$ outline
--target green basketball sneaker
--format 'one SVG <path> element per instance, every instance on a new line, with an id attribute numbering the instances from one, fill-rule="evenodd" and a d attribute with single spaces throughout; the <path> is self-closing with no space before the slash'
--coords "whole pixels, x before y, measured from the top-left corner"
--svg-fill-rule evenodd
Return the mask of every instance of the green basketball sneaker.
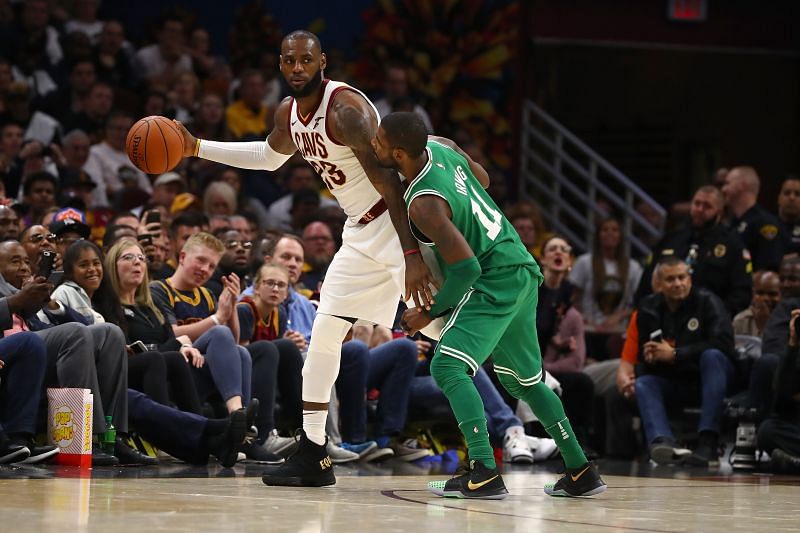
<path id="1" fill-rule="evenodd" d="M 600 476 L 595 465 L 587 462 L 579 468 L 571 469 L 566 469 L 562 477 L 553 484 L 547 484 L 544 488 L 545 493 L 552 496 L 579 497 L 595 495 L 604 492 L 607 488 L 607 486 Z"/>
<path id="2" fill-rule="evenodd" d="M 486 499 L 504 499 L 508 493 L 498 469 L 490 469 L 486 467 L 479 461 L 472 460 L 468 471 L 446 481 L 433 481 L 428 483 L 428 490 L 439 496 L 457 498 Z"/>

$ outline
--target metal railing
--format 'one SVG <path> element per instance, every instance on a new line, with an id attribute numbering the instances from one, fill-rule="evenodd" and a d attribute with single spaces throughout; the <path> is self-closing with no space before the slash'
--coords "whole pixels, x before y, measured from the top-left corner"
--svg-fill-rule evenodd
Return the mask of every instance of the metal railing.
<path id="1" fill-rule="evenodd" d="M 587 251 L 591 249 L 595 219 L 609 214 L 601 203 L 605 203 L 610 209 L 621 217 L 628 254 L 648 255 L 649 247 L 645 241 L 659 237 L 667 214 L 661 206 L 630 179 L 593 150 L 565 127 L 533 102 L 528 100 L 524 103 L 522 123 L 521 170 L 519 182 L 520 197 L 532 196 L 539 201 L 543 217 L 553 230 L 564 235 L 577 250 Z M 652 224 L 636 208 L 641 204 L 648 206 L 657 214 L 662 224 Z"/>

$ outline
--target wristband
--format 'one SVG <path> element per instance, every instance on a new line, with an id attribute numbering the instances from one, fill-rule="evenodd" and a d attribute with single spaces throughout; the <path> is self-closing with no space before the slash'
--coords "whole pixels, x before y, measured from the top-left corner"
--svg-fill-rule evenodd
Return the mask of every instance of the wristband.
<path id="1" fill-rule="evenodd" d="M 193 156 L 196 157 L 198 156 L 200 147 L 201 140 L 200 138 L 196 138 L 195 146 L 194 147 Z"/>
<path id="2" fill-rule="evenodd" d="M 217 325 L 220 325 L 220 321 L 219 320 L 216 316 L 216 314 L 210 316 L 211 320 Z"/>
<path id="3" fill-rule="evenodd" d="M 418 249 L 413 249 L 405 250 L 403 253 L 404 257 L 408 257 L 408 256 L 421 253 L 420 249 L 416 248 Z"/>

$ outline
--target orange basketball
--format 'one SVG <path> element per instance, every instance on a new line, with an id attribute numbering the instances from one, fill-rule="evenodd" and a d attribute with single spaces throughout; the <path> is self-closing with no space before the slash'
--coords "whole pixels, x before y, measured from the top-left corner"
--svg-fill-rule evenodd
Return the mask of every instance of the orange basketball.
<path id="1" fill-rule="evenodd" d="M 178 128 L 171 120 L 161 116 L 150 116 L 141 119 L 132 126 L 128 133 L 126 144 L 128 157 L 135 166 L 147 174 L 161 174 L 170 170 L 179 164 L 183 156 L 184 143 L 183 136 Z"/>

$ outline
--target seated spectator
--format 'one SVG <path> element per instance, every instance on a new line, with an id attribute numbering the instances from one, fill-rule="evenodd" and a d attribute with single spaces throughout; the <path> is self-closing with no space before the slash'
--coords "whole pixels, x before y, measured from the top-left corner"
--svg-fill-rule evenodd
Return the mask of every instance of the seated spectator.
<path id="1" fill-rule="evenodd" d="M 124 172 L 129 174 L 131 182 L 129 187 L 151 193 L 152 187 L 148 178 L 143 172 L 133 166 L 128 157 L 126 150 L 126 142 L 127 134 L 134 122 L 133 118 L 129 113 L 121 111 L 114 111 L 109 116 L 105 124 L 104 139 L 101 143 L 93 145 L 90 150 L 90 154 L 84 169 L 100 187 L 105 190 L 109 198 L 120 193 L 126 186 L 122 179 Z"/>
<path id="2" fill-rule="evenodd" d="M 408 74 L 406 68 L 402 65 L 396 64 L 387 64 L 385 69 L 384 88 L 384 97 L 375 101 L 374 104 L 381 118 L 394 111 L 404 111 L 408 109 L 400 109 L 399 106 L 406 102 L 410 96 L 409 91 Z M 411 110 L 420 115 L 429 134 L 434 132 L 433 127 L 429 116 L 423 107 L 414 103 Z"/>
<path id="3" fill-rule="evenodd" d="M 798 358 L 798 317 L 800 317 L 800 309 L 792 309 L 791 314 L 787 348 L 781 356 L 776 373 L 773 415 L 758 427 L 757 441 L 759 448 L 770 454 L 772 471 L 778 474 L 800 474 L 800 411 L 798 403 L 800 396 L 800 366 Z"/>
<path id="4" fill-rule="evenodd" d="M 125 39 L 125 33 L 123 25 L 119 21 L 111 20 L 104 23 L 101 31 L 96 40 L 94 56 L 97 78 L 119 89 L 132 87 L 134 77 L 131 65 L 131 59 L 128 52 L 124 47 Z"/>
<path id="5" fill-rule="evenodd" d="M 285 171 L 283 183 L 287 194 L 273 202 L 268 209 L 270 220 L 268 227 L 277 229 L 281 231 L 293 231 L 292 212 L 295 193 L 306 190 L 318 190 L 319 179 L 311 166 L 302 161 L 291 164 Z M 336 201 L 322 196 L 317 206 L 321 208 L 331 205 L 339 206 Z"/>
<path id="6" fill-rule="evenodd" d="M 225 121 L 225 111 L 223 99 L 217 94 L 209 92 L 204 94 L 200 100 L 199 108 L 193 124 L 193 132 L 199 138 L 213 139 L 221 141 L 230 141 L 232 137 Z"/>
<path id="7" fill-rule="evenodd" d="M 250 214 L 256 217 L 258 225 L 266 228 L 269 224 L 269 215 L 267 209 L 259 199 L 246 194 L 242 186 L 242 177 L 238 169 L 230 167 L 223 167 L 217 178 L 227 183 L 234 189 L 237 198 L 238 212 L 245 214 Z"/>
<path id="8" fill-rule="evenodd" d="M 86 222 L 85 215 L 79 210 L 71 208 L 66 208 L 58 211 L 54 214 L 53 219 L 49 227 L 50 231 L 56 237 L 56 247 L 59 254 L 64 257 L 66 251 L 74 242 L 89 238 L 91 229 Z"/>
<path id="9" fill-rule="evenodd" d="M 543 352 L 543 368 L 559 381 L 562 387 L 564 408 L 580 441 L 588 454 L 596 457 L 597 453 L 588 448 L 589 434 L 593 424 L 593 406 L 594 386 L 591 378 L 582 372 L 586 359 L 586 345 L 584 339 L 584 321 L 582 315 L 573 305 L 573 287 L 566 279 L 571 267 L 571 247 L 565 239 L 554 236 L 544 242 L 540 262 L 545 280 L 539 289 L 539 299 L 537 305 L 537 330 L 538 340 Z"/>
<path id="10" fill-rule="evenodd" d="M 72 114 L 77 114 L 81 112 L 86 97 L 90 89 L 97 81 L 94 64 L 90 58 L 83 58 L 72 62 L 69 66 L 67 84 L 58 89 L 47 94 L 45 98 L 38 104 L 38 108 L 55 118 L 65 127 L 64 119 Z M 64 131 L 68 132 L 73 128 L 65 128 Z"/>
<path id="11" fill-rule="evenodd" d="M 58 192 L 58 183 L 56 177 L 50 173 L 45 171 L 42 171 L 27 175 L 23 182 L 23 204 L 27 205 L 29 209 L 28 214 L 23 218 L 23 223 L 26 227 L 36 224 L 40 224 L 44 216 L 48 210 L 56 205 L 56 200 Z"/>
<path id="12" fill-rule="evenodd" d="M 234 139 L 250 139 L 254 138 L 263 139 L 272 128 L 272 118 L 271 111 L 263 102 L 266 88 L 263 74 L 259 71 L 252 68 L 243 72 L 240 76 L 239 98 L 226 108 L 226 119 L 227 125 L 232 134 Z"/>
<path id="13" fill-rule="evenodd" d="M 581 255 L 575 262 L 575 266 L 569 274 L 569 280 L 576 289 L 575 300 L 588 328 L 599 333 L 619 333 L 623 331 L 625 322 L 630 315 L 633 303 L 633 294 L 638 286 L 642 273 L 642 267 L 625 254 L 625 244 L 619 219 L 610 218 L 601 222 L 595 231 L 591 252 Z"/>
<path id="14" fill-rule="evenodd" d="M 8 240 L 17 240 L 20 232 L 19 223 L 19 218 L 16 212 L 8 206 L 0 204 L 0 242 Z"/>
<path id="15" fill-rule="evenodd" d="M 663 258 L 674 256 L 685 260 L 689 264 L 693 286 L 710 290 L 725 303 L 728 313 L 733 316 L 749 306 L 752 289 L 752 268 L 747 254 L 737 234 L 720 223 L 724 212 L 724 199 L 719 189 L 713 186 L 703 186 L 698 189 L 693 196 L 690 208 L 691 226 L 668 233 L 652 251 L 650 262 L 641 278 L 634 300 L 638 304 L 651 290 L 651 279 L 654 266 Z"/>
<path id="16" fill-rule="evenodd" d="M 47 367 L 47 353 L 44 341 L 34 333 L 22 332 L 11 336 L 0 338 L 0 464 L 13 463 L 39 463 L 58 453 L 58 447 L 47 445 L 39 446 L 35 444 L 33 438 L 36 432 L 36 420 Z"/>
<path id="17" fill-rule="evenodd" d="M 56 271 L 62 269 L 62 256 L 57 252 L 56 243 L 56 235 L 52 233 L 49 229 L 41 225 L 33 225 L 26 228 L 20 235 L 19 241 L 23 246 L 27 253 L 32 270 L 38 272 L 40 262 L 43 252 L 48 251 L 57 253 L 53 266 Z"/>
<path id="18" fill-rule="evenodd" d="M 129 371 L 131 375 L 131 388 L 140 390 L 159 403 L 169 405 L 172 401 L 183 411 L 200 413 L 201 405 L 191 374 L 192 368 L 199 369 L 205 365 L 205 359 L 201 353 L 191 346 L 191 341 L 187 337 L 177 338 L 154 303 L 150 291 L 143 247 L 134 239 L 124 238 L 111 247 L 103 263 L 109 283 L 117 295 L 122 308 L 119 324 L 125 333 L 128 345 L 141 340 L 147 352 L 132 352 L 129 362 Z M 159 366 L 163 368 L 163 379 L 159 375 Z"/>
<path id="19" fill-rule="evenodd" d="M 181 121 L 185 125 L 189 125 L 193 124 L 195 114 L 197 110 L 200 90 L 200 83 L 196 76 L 190 72 L 184 72 L 177 75 L 174 80 L 171 87 L 171 102 L 174 113 L 174 119 Z"/>
<path id="20" fill-rule="evenodd" d="M 106 322 L 104 315 L 94 309 L 93 302 L 98 302 L 106 307 L 110 322 L 118 324 L 121 317 L 121 312 L 117 295 L 104 275 L 102 252 L 92 241 L 82 240 L 68 247 L 63 257 L 64 280 L 52 293 L 51 298 L 79 313 L 85 317 L 87 325 Z M 41 310 L 37 317 L 44 322 L 49 322 L 48 316 Z"/>
<path id="21" fill-rule="evenodd" d="M 520 236 L 521 241 L 532 255 L 538 259 L 541 255 L 541 247 L 544 242 L 552 236 L 552 233 L 547 232 L 546 227 L 542 218 L 539 207 L 534 203 L 530 201 L 521 201 L 514 204 L 506 210 L 508 220 L 512 223 Z"/>
<path id="22" fill-rule="evenodd" d="M 160 175 L 155 180 L 153 184 L 153 189 L 151 197 L 151 204 L 160 205 L 169 210 L 173 203 L 177 195 L 186 192 L 187 185 L 182 176 L 176 172 L 171 171 Z"/>
<path id="23" fill-rule="evenodd" d="M 89 37 L 93 42 L 96 41 L 103 28 L 103 22 L 97 18 L 97 14 L 99 6 L 99 0 L 76 0 L 72 6 L 72 11 L 73 17 L 66 21 L 64 25 L 64 31 L 68 34 L 77 31 L 82 33 Z"/>
<path id="24" fill-rule="evenodd" d="M 158 43 L 143 47 L 136 54 L 134 58 L 134 70 L 151 86 L 165 90 L 170 87 L 175 77 L 180 73 L 193 71 L 191 58 L 185 51 L 185 27 L 183 22 L 180 18 L 173 16 L 164 16 L 161 21 L 157 34 Z"/>
<path id="25" fill-rule="evenodd" d="M 241 281 L 242 286 L 249 286 L 250 282 L 249 270 L 252 242 L 246 241 L 239 231 L 228 229 L 216 232 L 216 236 L 224 243 L 225 250 L 214 273 L 205 286 L 219 299 L 224 288 L 222 278 L 235 273 Z"/>
<path id="26" fill-rule="evenodd" d="M 7 198 L 17 198 L 19 188 L 22 178 L 22 169 L 23 163 L 19 156 L 22 148 L 24 136 L 24 130 L 20 125 L 13 122 L 9 122 L 0 126 L 0 173 L 3 177 L 3 182 L 5 186 L 5 193 Z"/>
<path id="27" fill-rule="evenodd" d="M 62 124 L 65 131 L 71 131 L 75 129 L 80 129 L 88 134 L 93 144 L 99 143 L 103 140 L 105 127 L 114 103 L 114 90 L 108 83 L 100 81 L 96 83 L 88 90 L 81 103 L 80 111 L 66 114 L 63 119 Z"/>
<path id="28" fill-rule="evenodd" d="M 779 233 L 783 243 L 783 255 L 800 253 L 800 179 L 796 176 L 788 176 L 782 183 L 778 199 L 778 205 Z"/>
<path id="29" fill-rule="evenodd" d="M 735 335 L 743 335 L 757 337 L 761 337 L 770 315 L 780 300 L 780 278 L 775 272 L 767 271 L 760 271 L 753 274 L 753 293 L 751 306 L 736 315 L 733 320 L 733 327 Z"/>
<path id="30" fill-rule="evenodd" d="M 94 395 L 93 418 L 93 430 L 96 440 L 106 429 L 105 415 L 109 415 L 118 432 L 118 438 L 113 456 L 105 455 L 98 447 L 93 449 L 93 465 L 105 465 L 121 463 L 142 464 L 155 464 L 156 460 L 131 449 L 123 440 L 128 431 L 127 404 L 125 393 L 127 380 L 127 358 L 123 334 L 118 326 L 106 323 L 89 326 L 68 322 L 74 320 L 75 312 L 55 303 L 50 297 L 52 286 L 39 276 L 30 281 L 31 273 L 27 252 L 17 243 L 10 241 L 0 244 L 0 317 L 0 329 L 4 330 L 6 336 L 37 327 L 46 326 L 32 316 L 46 304 L 52 310 L 48 318 L 52 321 L 58 313 L 66 322 L 35 332 L 47 345 L 47 386 L 72 387 L 90 389 Z M 33 317 L 26 321 L 23 316 Z"/>
<path id="31" fill-rule="evenodd" d="M 192 346 L 205 356 L 206 364 L 195 373 L 201 400 L 208 399 L 214 391 L 218 392 L 230 413 L 250 403 L 252 386 L 255 382 L 259 386 L 258 397 L 267 416 L 272 416 L 274 409 L 274 386 L 279 353 L 274 349 L 258 358 L 267 378 L 252 380 L 253 358 L 247 349 L 237 345 L 240 333 L 236 302 L 240 289 L 238 277 L 234 274 L 222 278 L 224 289 L 219 301 L 203 286 L 212 275 L 225 248 L 218 239 L 206 233 L 200 233 L 189 238 L 181 251 L 174 275 L 163 281 L 152 281 L 150 288 L 155 303 L 176 337 L 187 336 Z M 242 450 L 250 459 L 270 464 L 280 463 L 284 459 L 268 452 L 253 442 L 249 442 Z"/>
<path id="32" fill-rule="evenodd" d="M 180 252 L 189 238 L 193 235 L 209 229 L 209 218 L 203 214 L 189 211 L 180 214 L 174 217 L 169 227 L 169 240 L 172 247 L 171 255 L 167 263 L 173 269 L 177 267 L 177 260 Z"/>
<path id="33" fill-rule="evenodd" d="M 301 375 L 303 360 L 299 346 L 286 336 L 287 330 L 287 316 L 285 308 L 280 307 L 288 294 L 289 275 L 285 267 L 272 263 L 267 263 L 257 270 L 254 283 L 255 291 L 253 297 L 244 297 L 237 307 L 242 332 L 241 344 L 245 345 L 272 340 L 279 353 L 277 386 L 285 419 L 289 421 L 289 429 L 293 431 L 298 421 L 298 413 L 302 412 L 302 398 Z M 259 428 L 259 435 L 265 434 L 264 448 L 273 453 L 284 452 L 295 443 L 294 439 L 279 436 L 277 430 L 273 428 L 267 419 Z"/>
<path id="34" fill-rule="evenodd" d="M 300 283 L 312 290 L 317 299 L 323 279 L 336 251 L 334 238 L 330 228 L 324 222 L 312 222 L 304 228 L 302 236 L 305 252 L 306 262 L 303 266 L 303 273 L 300 279 Z"/>
<path id="35" fill-rule="evenodd" d="M 779 271 L 780 287 L 780 300 L 770 314 L 762 334 L 761 356 L 755 360 L 750 375 L 747 398 L 747 406 L 757 410 L 757 420 L 762 420 L 769 415 L 774 397 L 774 375 L 781 356 L 787 349 L 787 338 L 786 331 L 789 326 L 792 310 L 800 307 L 800 257 L 789 255 L 782 260 Z"/>
<path id="36" fill-rule="evenodd" d="M 238 208 L 235 190 L 228 183 L 220 181 L 216 181 L 209 184 L 203 196 L 204 213 L 210 217 L 217 215 L 230 216 L 236 213 Z"/>
<path id="37" fill-rule="evenodd" d="M 699 424 L 699 442 L 691 454 L 685 458 L 687 464 L 706 467 L 718 461 L 718 441 L 723 400 L 734 377 L 734 367 L 731 359 L 734 353 L 733 336 L 730 318 L 721 300 L 706 289 L 693 288 L 688 265 L 681 259 L 674 257 L 660 262 L 656 269 L 656 275 L 663 292 L 645 298 L 638 309 L 637 322 L 639 345 L 635 393 L 651 457 L 656 463 L 667 464 L 682 460 L 676 453 L 676 445 L 666 412 L 666 404 L 685 403 L 699 382 L 701 390 L 701 412 Z"/>

